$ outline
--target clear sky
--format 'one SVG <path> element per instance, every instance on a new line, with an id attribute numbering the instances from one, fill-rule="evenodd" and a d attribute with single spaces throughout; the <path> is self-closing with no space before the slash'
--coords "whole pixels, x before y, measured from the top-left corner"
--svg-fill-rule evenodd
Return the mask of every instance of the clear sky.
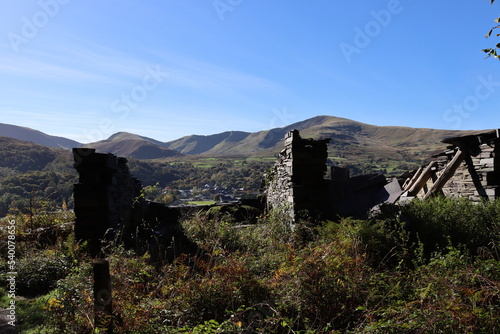
<path id="1" fill-rule="evenodd" d="M 489 5 L 489 0 L 452 1 L 448 0 L 370 0 L 348 1 L 326 0 L 34 0 L 13 1 L 0 0 L 0 122 L 29 127 L 86 143 L 106 138 L 117 131 L 127 131 L 165 141 L 192 134 L 213 134 L 229 130 L 256 131 L 283 126 L 318 115 L 332 115 L 372 124 L 451 129 L 481 129 L 500 128 L 500 61 L 486 58 L 481 49 L 495 45 L 500 39 L 484 37 L 500 13 L 500 4 Z"/>

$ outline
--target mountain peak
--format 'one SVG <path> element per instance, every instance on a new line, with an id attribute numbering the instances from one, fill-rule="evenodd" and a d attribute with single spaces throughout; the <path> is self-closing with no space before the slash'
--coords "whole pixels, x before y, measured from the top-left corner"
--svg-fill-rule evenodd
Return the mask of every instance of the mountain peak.
<path id="1" fill-rule="evenodd" d="M 109 137 L 106 141 L 110 141 L 129 140 L 145 140 L 144 137 L 140 136 L 139 135 L 127 132 L 117 132 Z"/>

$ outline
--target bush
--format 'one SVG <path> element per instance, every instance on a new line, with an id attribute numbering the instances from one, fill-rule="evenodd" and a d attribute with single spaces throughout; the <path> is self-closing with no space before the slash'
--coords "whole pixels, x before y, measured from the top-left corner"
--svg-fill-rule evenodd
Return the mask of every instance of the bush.
<path id="1" fill-rule="evenodd" d="M 235 312 L 244 305 L 254 305 L 269 298 L 269 292 L 260 281 L 248 269 L 244 261 L 236 258 L 231 258 L 213 263 L 201 259 L 196 261 L 199 269 L 195 272 L 190 271 L 187 267 L 177 267 L 177 275 L 170 275 L 177 278 L 169 281 L 170 288 L 164 290 L 168 302 L 165 306 L 167 311 L 165 321 L 170 324 L 178 322 L 193 326 L 212 319 L 221 322 L 228 318 L 228 312 Z M 183 275 L 178 275 L 181 268 L 185 270 Z"/>
<path id="2" fill-rule="evenodd" d="M 429 263 L 418 268 L 409 275 L 400 277 L 396 282 L 392 279 L 398 277 L 393 274 L 380 277 L 374 282 L 376 287 L 380 287 L 382 281 L 393 284 L 386 284 L 389 288 L 383 294 L 383 298 L 373 299 L 364 310 L 363 315 L 355 329 L 349 332 L 356 333 L 490 333 L 496 333 L 500 323 L 499 311 L 500 307 L 499 273 L 500 265 L 497 261 L 474 263 L 469 262 L 467 256 L 455 248 L 448 248 L 446 254 L 439 253 L 432 256 Z"/>
<path id="3" fill-rule="evenodd" d="M 475 203 L 465 199 L 457 199 L 438 197 L 425 200 L 415 200 L 401 208 L 401 218 L 407 222 L 407 227 L 410 232 L 414 242 L 421 241 L 424 245 L 427 258 L 434 252 L 446 250 L 450 244 L 455 247 L 463 245 L 474 255 L 483 247 L 490 247 L 500 240 L 499 235 L 495 233 L 500 225 L 500 201 Z"/>
<path id="4" fill-rule="evenodd" d="M 23 300 L 16 301 L 18 313 L 16 314 L 18 318 L 16 323 L 20 324 L 20 332 L 25 333 L 42 333 L 55 333 L 54 329 L 46 326 L 45 325 L 50 314 L 47 306 L 51 298 L 51 294 L 49 294 L 30 300 L 25 301 Z"/>
<path id="5" fill-rule="evenodd" d="M 58 281 L 56 289 L 50 294 L 45 306 L 49 316 L 44 323 L 43 328 L 49 333 L 65 333 L 63 334 L 78 333 L 86 334 L 94 333 L 94 324 L 92 274 L 92 267 L 90 261 L 82 261 L 79 266 L 73 269 L 65 278 Z"/>
<path id="6" fill-rule="evenodd" d="M 63 254 L 51 250 L 47 250 L 38 254 L 34 253 L 25 256 L 18 261 L 17 266 L 17 270 L 18 274 L 16 282 L 17 294 L 24 296 L 37 296 L 45 294 L 55 288 L 58 280 L 64 278 L 71 270 L 74 264 L 72 260 Z"/>
<path id="7" fill-rule="evenodd" d="M 202 212 L 198 213 L 181 224 L 188 238 L 197 243 L 200 248 L 210 254 L 220 254 L 228 251 L 232 251 L 245 248 L 244 240 L 241 239 L 239 229 L 235 228 L 233 224 L 225 220 L 223 216 L 219 217 L 210 218 L 211 214 L 208 215 Z"/>

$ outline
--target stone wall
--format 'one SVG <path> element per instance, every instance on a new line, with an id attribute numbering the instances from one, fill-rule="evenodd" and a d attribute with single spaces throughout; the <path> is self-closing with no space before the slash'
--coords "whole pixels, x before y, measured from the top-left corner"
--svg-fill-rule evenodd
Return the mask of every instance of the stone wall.
<path id="1" fill-rule="evenodd" d="M 461 198 L 467 198 L 473 201 L 480 201 L 484 199 L 494 200 L 500 196 L 500 160 L 498 131 L 476 134 L 475 135 L 446 139 L 443 143 L 452 144 L 446 151 L 434 157 L 436 163 L 432 170 L 432 174 L 423 187 L 416 195 L 418 198 L 425 198 L 431 195 L 441 194 L 448 197 Z M 454 158 L 459 152 L 463 152 L 464 157 L 442 188 L 435 194 L 428 193 L 438 179 L 442 177 L 446 170 Z"/>
<path id="2" fill-rule="evenodd" d="M 157 261 L 172 261 L 182 253 L 194 254 L 198 252 L 197 246 L 186 237 L 180 223 L 181 217 L 194 213 L 191 208 L 177 208 L 144 200 L 141 195 L 142 186 L 140 181 L 131 175 L 125 158 L 120 158 L 110 154 L 95 153 L 95 149 L 73 149 L 75 166 L 79 174 L 79 183 L 74 185 L 75 215 L 75 238 L 79 241 L 87 242 L 90 255 L 94 257 L 103 256 L 102 248 L 108 241 L 112 240 L 122 244 L 129 249 L 134 249 L 139 255 L 148 252 Z"/>
<path id="3" fill-rule="evenodd" d="M 448 197 L 463 198 L 467 198 L 474 201 L 479 201 L 483 198 L 493 200 L 499 196 L 498 185 L 498 170 L 499 164 L 496 144 L 492 146 L 485 144 L 479 145 L 479 152 L 476 156 L 468 155 L 460 165 L 453 176 L 442 189 L 444 195 Z M 447 163 L 451 160 L 451 154 L 438 160 L 438 171 L 436 176 L 439 177 Z"/>
<path id="4" fill-rule="evenodd" d="M 269 208 L 280 208 L 286 211 L 294 221 L 297 213 L 303 210 L 307 210 L 317 212 L 324 212 L 327 210 L 329 201 L 328 196 L 328 185 L 324 177 L 326 172 L 327 148 L 328 139 L 324 140 L 319 140 L 305 139 L 301 138 L 297 129 L 287 133 L 285 137 L 284 149 L 280 153 L 278 160 L 272 170 L 266 174 L 266 186 L 265 193 L 267 200 L 267 204 Z"/>
<path id="5" fill-rule="evenodd" d="M 73 150 L 75 163 L 75 167 L 79 174 L 79 183 L 74 185 L 75 211 L 76 218 L 75 225 L 75 238 L 80 241 L 87 241 L 90 251 L 94 256 L 99 253 L 102 239 L 115 239 L 123 227 L 133 225 L 134 205 L 134 200 L 140 196 L 141 186 L 140 181 L 130 175 L 126 159 L 117 157 L 111 154 L 104 154 L 96 153 L 94 149 L 87 149 L 79 148 Z"/>

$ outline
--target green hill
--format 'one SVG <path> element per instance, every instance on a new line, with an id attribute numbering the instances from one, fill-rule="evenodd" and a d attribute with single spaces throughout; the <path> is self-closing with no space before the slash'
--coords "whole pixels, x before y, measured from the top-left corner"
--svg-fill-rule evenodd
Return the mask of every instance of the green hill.
<path id="1" fill-rule="evenodd" d="M 67 150 L 54 148 L 6 137 L 0 137 L 0 217 L 10 212 L 15 213 L 19 211 L 25 213 L 30 213 L 36 210 L 44 210 L 49 207 L 61 209 L 63 201 L 67 207 L 72 207 L 72 195 L 73 185 L 77 180 L 77 174 L 72 166 L 73 160 L 71 153 Z"/>
<path id="2" fill-rule="evenodd" d="M 57 150 L 44 146 L 35 144 L 31 142 L 23 141 L 7 137 L 0 137 L 0 169 L 3 173 L 0 174 L 17 173 L 43 169 L 50 163 L 55 160 L 59 153 Z"/>
<path id="3" fill-rule="evenodd" d="M 85 145 L 83 146 L 94 148 L 100 152 L 107 152 L 112 153 L 118 156 L 127 157 L 138 159 L 158 159 L 178 156 L 182 156 L 182 153 L 163 147 L 151 141 L 139 136 L 135 135 L 133 136 L 121 137 L 112 137 L 107 140 Z"/>

